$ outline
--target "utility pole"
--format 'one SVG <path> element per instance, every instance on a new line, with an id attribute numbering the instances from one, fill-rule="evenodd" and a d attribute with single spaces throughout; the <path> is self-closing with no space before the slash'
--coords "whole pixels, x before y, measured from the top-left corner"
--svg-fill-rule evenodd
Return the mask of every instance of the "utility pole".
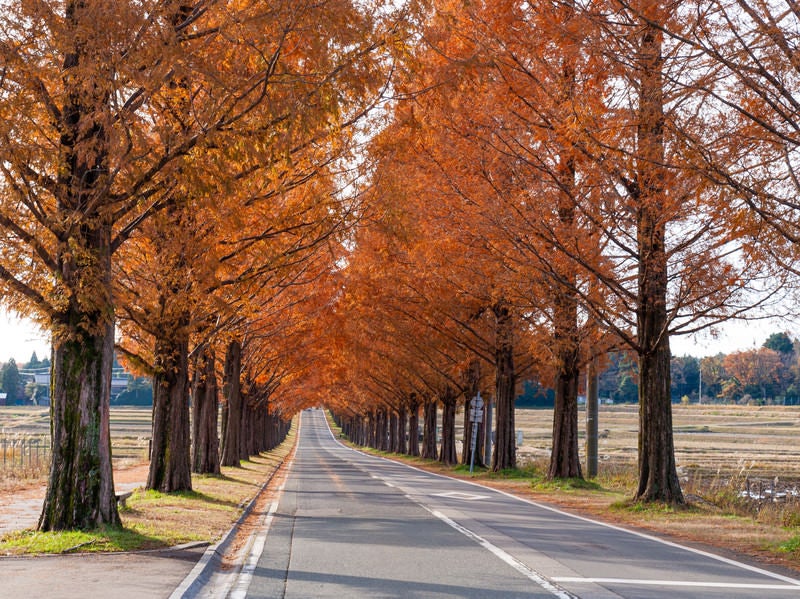
<path id="1" fill-rule="evenodd" d="M 592 358 L 587 365 L 586 431 L 586 470 L 589 477 L 596 477 L 598 473 L 598 431 L 599 399 L 598 378 L 594 358 Z"/>
<path id="2" fill-rule="evenodd" d="M 484 464 L 489 465 L 491 464 L 492 452 L 492 421 L 493 401 L 491 398 L 486 402 L 485 417 L 485 427 L 484 425 L 485 435 Z"/>
<path id="3" fill-rule="evenodd" d="M 702 357 L 698 359 L 699 386 L 698 397 L 698 403 L 702 405 Z"/>

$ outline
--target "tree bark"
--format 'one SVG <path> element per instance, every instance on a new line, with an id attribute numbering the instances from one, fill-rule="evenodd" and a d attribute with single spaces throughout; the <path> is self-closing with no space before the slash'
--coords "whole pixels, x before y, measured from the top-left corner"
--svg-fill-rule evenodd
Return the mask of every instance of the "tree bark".
<path id="1" fill-rule="evenodd" d="M 551 458 L 547 478 L 582 478 L 579 454 L 578 423 L 578 406 L 577 401 L 579 377 L 580 372 L 578 366 L 578 350 L 575 346 L 565 349 L 559 353 L 560 364 L 556 378 L 555 391 L 555 404 L 553 426 L 553 444 Z"/>
<path id="2" fill-rule="evenodd" d="M 453 388 L 448 386 L 444 391 L 440 398 L 443 405 L 442 416 L 442 434 L 441 449 L 439 457 L 439 461 L 447 465 L 454 465 L 458 463 L 456 448 L 455 424 L 456 416 L 457 396 Z"/>
<path id="3" fill-rule="evenodd" d="M 422 458 L 436 460 L 438 455 L 436 435 L 437 421 L 437 407 L 435 401 L 425 401 L 424 406 L 423 439 Z"/>
<path id="4" fill-rule="evenodd" d="M 153 378 L 153 391 L 154 395 L 150 466 L 146 488 L 166 492 L 192 490 L 190 460 L 190 450 L 188 386 L 188 339 L 177 333 L 170 335 L 168 331 L 165 335 L 156 339 L 155 356 L 155 374 Z M 179 323 L 178 331 L 185 330 L 184 323 Z"/>
<path id="5" fill-rule="evenodd" d="M 553 441 L 551 457 L 547 478 L 582 478 L 579 451 L 578 406 L 577 401 L 580 375 L 577 300 L 576 295 L 572 289 L 558 285 L 554 292 L 554 340 L 556 360 L 555 401 L 553 420 Z"/>
<path id="6" fill-rule="evenodd" d="M 51 442 L 52 458 L 47 489 L 38 528 L 43 531 L 78 529 L 89 529 L 103 525 L 119 526 L 120 522 L 116 504 L 112 473 L 109 413 L 114 331 L 112 323 L 106 323 L 96 335 L 82 334 L 74 339 L 61 342 L 54 350 L 51 371 Z M 86 315 L 77 312 L 72 315 L 76 322 Z"/>
<path id="7" fill-rule="evenodd" d="M 230 342 L 226 354 L 224 373 L 224 394 L 227 401 L 226 420 L 221 461 L 221 466 L 240 466 L 239 454 L 241 439 L 242 399 L 240 384 L 241 370 L 241 344 L 235 340 Z"/>
<path id="8" fill-rule="evenodd" d="M 407 454 L 407 449 L 406 427 L 407 423 L 407 409 L 405 405 L 401 405 L 398 411 L 397 436 L 397 445 L 396 452 L 400 454 Z"/>
<path id="9" fill-rule="evenodd" d="M 599 437 L 598 433 L 599 423 L 599 404 L 598 377 L 596 363 L 596 358 L 592 357 L 587 366 L 587 389 L 586 412 L 586 468 L 588 477 L 596 477 L 598 473 L 598 441 Z"/>
<path id="10" fill-rule="evenodd" d="M 496 376 L 496 399 L 495 444 L 492 459 L 492 471 L 497 471 L 516 467 L 516 448 L 514 406 L 516 387 L 516 376 L 513 355 L 513 325 L 511 313 L 506 303 L 501 300 L 492 308 L 496 318 L 495 360 Z"/>
<path id="11" fill-rule="evenodd" d="M 192 472 L 203 474 L 220 474 L 219 456 L 218 413 L 219 403 L 215 364 L 215 356 L 213 350 L 206 348 L 201 353 L 196 367 L 193 389 L 192 419 L 193 437 Z"/>
<path id="12" fill-rule="evenodd" d="M 398 427 L 399 425 L 397 413 L 393 410 L 389 413 L 388 422 L 389 434 L 388 447 L 392 453 L 399 453 L 399 446 Z"/>
<path id="13" fill-rule="evenodd" d="M 420 456 L 419 435 L 419 403 L 414 394 L 409 401 L 409 436 L 407 454 L 413 456 Z"/>
<path id="14" fill-rule="evenodd" d="M 241 406 L 239 426 L 239 460 L 248 460 L 251 454 L 250 447 L 250 436 L 252 435 L 253 413 L 253 409 L 251 405 L 250 391 L 252 387 L 248 380 L 249 383 L 240 388 L 241 400 Z"/>
<path id="15" fill-rule="evenodd" d="M 676 504 L 684 502 L 675 464 L 670 389 L 670 351 L 668 330 L 667 297 L 668 271 L 665 241 L 666 221 L 664 214 L 665 191 L 664 186 L 664 111 L 662 35 L 656 24 L 661 19 L 659 2 L 645 7 L 641 28 L 641 38 L 637 60 L 639 71 L 639 124 L 637 130 L 639 153 L 637 164 L 637 239 L 639 254 L 638 277 L 637 332 L 638 337 L 640 426 L 639 441 L 639 483 L 635 498 L 641 501 L 661 501 Z"/>

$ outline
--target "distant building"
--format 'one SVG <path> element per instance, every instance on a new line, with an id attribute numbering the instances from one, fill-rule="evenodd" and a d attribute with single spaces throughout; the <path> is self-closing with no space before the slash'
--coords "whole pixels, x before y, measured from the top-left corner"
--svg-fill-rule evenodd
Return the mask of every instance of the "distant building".
<path id="1" fill-rule="evenodd" d="M 1 405 L 5 406 L 7 402 L 7 393 L 4 393 L 0 392 L 0 405 Z"/>

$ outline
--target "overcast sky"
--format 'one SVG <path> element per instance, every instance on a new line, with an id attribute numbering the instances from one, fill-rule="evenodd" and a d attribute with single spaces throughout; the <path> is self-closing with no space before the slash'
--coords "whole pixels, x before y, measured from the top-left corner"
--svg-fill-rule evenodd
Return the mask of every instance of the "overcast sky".
<path id="1" fill-rule="evenodd" d="M 783 322 L 764 321 L 730 323 L 721 330 L 717 338 L 713 338 L 707 333 L 690 337 L 683 336 L 671 338 L 671 349 L 674 356 L 690 355 L 699 357 L 750 349 L 761 346 L 768 336 L 773 332 L 787 331 L 792 338 L 800 337 L 800 330 L 797 326 Z M 0 309 L 0 362 L 6 362 L 11 356 L 19 363 L 27 363 L 34 351 L 39 359 L 50 356 L 49 338 L 31 323 L 9 315 Z"/>
<path id="2" fill-rule="evenodd" d="M 0 362 L 5 362 L 12 357 L 19 363 L 27 363 L 35 350 L 39 359 L 50 358 L 50 349 L 49 338 L 30 322 L 21 320 L 13 316 L 8 315 L 4 310 L 0 309 Z"/>

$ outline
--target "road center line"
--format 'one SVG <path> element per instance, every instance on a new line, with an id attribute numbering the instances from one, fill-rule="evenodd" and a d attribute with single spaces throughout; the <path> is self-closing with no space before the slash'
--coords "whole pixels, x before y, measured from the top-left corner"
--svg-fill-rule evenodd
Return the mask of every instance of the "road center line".
<path id="1" fill-rule="evenodd" d="M 797 586 L 793 585 L 763 584 L 736 583 L 720 582 L 705 582 L 637 579 L 604 578 L 563 577 L 554 577 L 553 582 L 572 583 L 588 582 L 600 584 L 640 585 L 655 586 L 694 587 L 741 589 L 776 590 L 797 590 Z"/>

